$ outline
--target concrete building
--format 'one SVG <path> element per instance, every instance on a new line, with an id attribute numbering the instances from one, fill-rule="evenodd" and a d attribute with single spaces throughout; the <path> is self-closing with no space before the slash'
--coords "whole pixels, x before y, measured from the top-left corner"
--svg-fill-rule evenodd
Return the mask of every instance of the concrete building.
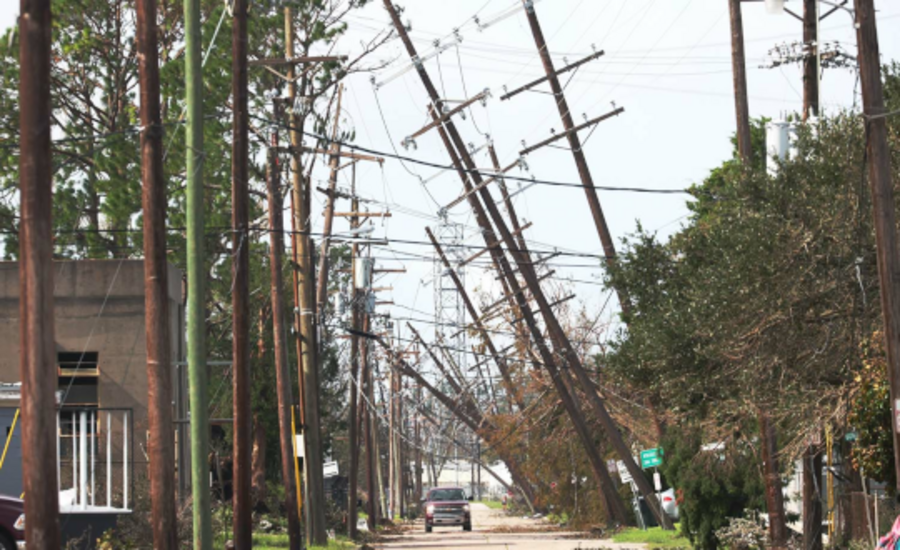
<path id="1" fill-rule="evenodd" d="M 124 418 L 128 418 L 131 454 L 129 461 L 136 476 L 146 472 L 147 418 L 147 390 L 144 285 L 143 260 L 85 260 L 54 263 L 55 337 L 58 353 L 57 377 L 61 403 L 60 430 L 63 461 L 67 453 L 66 438 L 73 430 L 71 424 L 76 415 L 66 413 L 66 409 L 114 409 L 116 413 L 109 415 L 110 429 L 121 430 Z M 0 383 L 15 383 L 20 381 L 19 365 L 20 351 L 19 326 L 19 266 L 13 262 L 0 262 Z M 173 362 L 183 362 L 185 354 L 182 273 L 169 265 L 169 312 Z M 186 400 L 184 369 L 173 364 L 173 404 L 176 418 L 185 418 Z M 93 433 L 103 434 L 106 413 L 95 414 Z M 179 441 L 179 452 L 185 449 L 185 441 Z"/>

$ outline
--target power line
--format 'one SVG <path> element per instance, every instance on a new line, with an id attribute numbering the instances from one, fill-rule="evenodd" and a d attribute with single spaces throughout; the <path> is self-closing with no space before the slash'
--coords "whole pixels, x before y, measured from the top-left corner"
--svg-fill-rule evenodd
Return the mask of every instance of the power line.
<path id="1" fill-rule="evenodd" d="M 403 162 L 407 162 L 446 171 L 457 170 L 455 166 L 417 159 L 410 157 L 369 148 L 324 136 L 293 127 L 288 124 L 263 117 L 250 115 L 254 119 L 289 130 L 301 132 L 308 137 L 330 144 L 336 144 L 342 147 Z M 666 195 L 683 194 L 694 196 L 698 191 L 686 189 L 645 188 L 635 187 L 613 186 L 595 186 L 593 188 L 600 191 L 645 193 L 650 194 L 662 194 Z M 571 183 L 504 175 L 503 179 L 532 184 L 560 187 L 584 189 L 586 187 L 581 183 Z M 488 177 L 496 176 L 492 171 L 460 168 L 459 171 L 470 174 L 477 174 Z"/>

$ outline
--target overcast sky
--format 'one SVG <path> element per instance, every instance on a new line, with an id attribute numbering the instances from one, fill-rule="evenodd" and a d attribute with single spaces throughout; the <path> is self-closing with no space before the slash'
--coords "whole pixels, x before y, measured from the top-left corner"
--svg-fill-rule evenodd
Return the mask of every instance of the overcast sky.
<path id="1" fill-rule="evenodd" d="M 557 67 L 592 53 L 592 45 L 607 55 L 581 68 L 565 90 L 576 121 L 612 110 L 612 102 L 627 109 L 624 114 L 601 124 L 584 147 L 596 185 L 681 189 L 702 180 L 709 171 L 731 155 L 729 139 L 735 128 L 730 57 L 730 31 L 726 0 L 544 0 L 535 6 Z M 519 3 L 515 0 L 405 0 L 404 20 L 410 20 L 420 56 L 432 51 L 435 38 L 450 44 L 458 27 L 463 41 L 425 64 L 445 98 L 463 100 L 489 87 L 494 98 L 471 109 L 474 116 L 455 120 L 465 138 L 478 148 L 491 136 L 505 166 L 515 160 L 523 142 L 534 144 L 562 128 L 552 97 L 532 92 L 501 103 L 503 85 L 512 89 L 544 74 L 525 17 L 520 11 L 480 32 L 473 23 L 474 14 L 485 24 Z M 386 126 L 399 153 L 446 165 L 450 161 L 434 131 L 417 140 L 417 149 L 403 150 L 400 141 L 425 125 L 427 96 L 415 72 L 409 71 L 375 91 L 366 76 L 351 79 L 344 102 L 346 126 L 356 128 L 356 143 L 376 150 L 393 151 Z M 361 166 L 357 175 L 360 194 L 392 205 L 393 216 L 375 234 L 397 239 L 426 241 L 424 227 L 436 225 L 436 212 L 461 193 L 459 178 L 450 171 L 423 186 L 418 178 L 428 179 L 438 173 L 436 169 L 388 161 L 382 170 L 376 165 Z M 768 50 L 778 44 L 802 40 L 801 23 L 787 15 L 769 16 L 760 2 L 743 6 L 746 41 L 751 116 L 778 118 L 802 106 L 802 81 L 798 66 L 763 70 Z M 535 248 L 600 253 L 600 243 L 582 190 L 538 185 L 521 194 L 516 201 L 520 215 L 535 224 L 527 233 Z M 685 196 L 603 192 L 599 196 L 616 241 L 634 231 L 638 222 L 664 237 L 677 230 L 686 213 Z M 408 267 L 407 275 L 386 277 L 380 286 L 394 285 L 394 291 L 379 298 L 427 313 L 433 309 L 432 265 L 415 257 L 432 255 L 428 246 L 395 244 L 395 252 L 375 251 L 385 267 Z M 526 157 L 530 171 L 511 174 L 565 182 L 580 181 L 569 151 L 547 148 Z M 876 0 L 881 51 L 885 60 L 900 58 L 900 1 Z M 822 103 L 827 113 L 853 106 L 856 75 L 846 70 L 829 70 L 822 81 Z M 370 7 L 350 17 L 350 34 L 339 49 L 352 55 L 360 40 L 372 36 L 390 23 L 380 1 L 374 1 Z M 847 12 L 838 12 L 822 23 L 822 41 L 835 42 L 850 55 L 856 54 L 853 24 Z M 603 276 L 599 259 L 562 257 L 554 261 L 558 274 L 596 282 Z M 381 82 L 409 65 L 399 41 L 392 41 L 377 57 L 398 60 L 377 76 Z M 599 286 L 579 284 L 574 287 L 588 310 L 597 310 L 606 299 Z M 469 209 L 463 204 L 450 211 L 450 220 L 465 224 L 468 244 L 480 244 Z M 0 26 L 13 25 L 18 2 L 4 0 L 0 9 Z M 469 287 L 489 288 L 492 280 L 475 267 L 466 273 Z M 392 309 L 396 316 L 424 317 L 398 306 Z M 491 165 L 483 151 L 475 156 L 479 167 Z M 340 185 L 349 186 L 349 171 L 344 171 Z M 319 224 L 321 208 L 314 206 Z M 799 11 L 799 2 L 787 2 Z"/>

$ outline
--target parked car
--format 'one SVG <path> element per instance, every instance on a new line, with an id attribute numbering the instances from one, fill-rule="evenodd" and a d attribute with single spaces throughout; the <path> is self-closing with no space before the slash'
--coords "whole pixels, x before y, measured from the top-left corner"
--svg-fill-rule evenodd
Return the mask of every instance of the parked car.
<path id="1" fill-rule="evenodd" d="M 472 531 L 470 503 L 471 497 L 467 497 L 464 489 L 456 487 L 441 487 L 431 489 L 423 500 L 423 505 L 425 512 L 425 531 L 430 534 L 435 526 L 462 526 L 464 531 Z"/>
<path id="2" fill-rule="evenodd" d="M 659 494 L 663 512 L 666 513 L 672 520 L 679 521 L 679 507 L 675 490 L 671 488 Z"/>
<path id="3" fill-rule="evenodd" d="M 18 548 L 25 548 L 25 526 L 24 503 L 21 499 L 0 495 L 0 550 L 15 550 Z"/>

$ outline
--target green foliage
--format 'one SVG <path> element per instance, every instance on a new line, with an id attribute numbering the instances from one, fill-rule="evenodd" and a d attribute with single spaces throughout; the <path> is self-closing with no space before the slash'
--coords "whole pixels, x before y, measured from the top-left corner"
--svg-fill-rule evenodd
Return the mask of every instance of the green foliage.
<path id="1" fill-rule="evenodd" d="M 856 431 L 857 439 L 852 450 L 852 459 L 855 467 L 864 471 L 867 477 L 886 484 L 887 491 L 894 493 L 896 485 L 896 471 L 894 467 L 894 454 L 892 432 L 892 416 L 890 394 L 890 387 L 887 375 L 887 364 L 883 342 L 883 333 L 877 332 L 863 344 L 863 366 L 855 377 L 856 386 L 853 393 L 849 418 L 850 426 Z"/>
<path id="2" fill-rule="evenodd" d="M 679 534 L 678 530 L 678 524 L 675 531 L 665 531 L 658 527 L 652 528 L 645 530 L 634 528 L 625 529 L 613 535 L 612 539 L 614 543 L 621 544 L 644 544 L 651 550 L 658 548 L 683 548 L 685 549 L 690 547 L 690 541 Z"/>
<path id="3" fill-rule="evenodd" d="M 747 441 L 738 436 L 730 439 L 711 451 L 701 451 L 702 438 L 700 429 L 689 427 L 680 429 L 670 429 L 663 444 L 666 451 L 666 460 L 661 469 L 667 480 L 677 491 L 682 532 L 698 550 L 716 550 L 718 543 L 715 531 L 728 524 L 729 518 L 741 517 L 747 509 L 759 509 L 763 503 L 764 488 L 756 452 Z"/>

